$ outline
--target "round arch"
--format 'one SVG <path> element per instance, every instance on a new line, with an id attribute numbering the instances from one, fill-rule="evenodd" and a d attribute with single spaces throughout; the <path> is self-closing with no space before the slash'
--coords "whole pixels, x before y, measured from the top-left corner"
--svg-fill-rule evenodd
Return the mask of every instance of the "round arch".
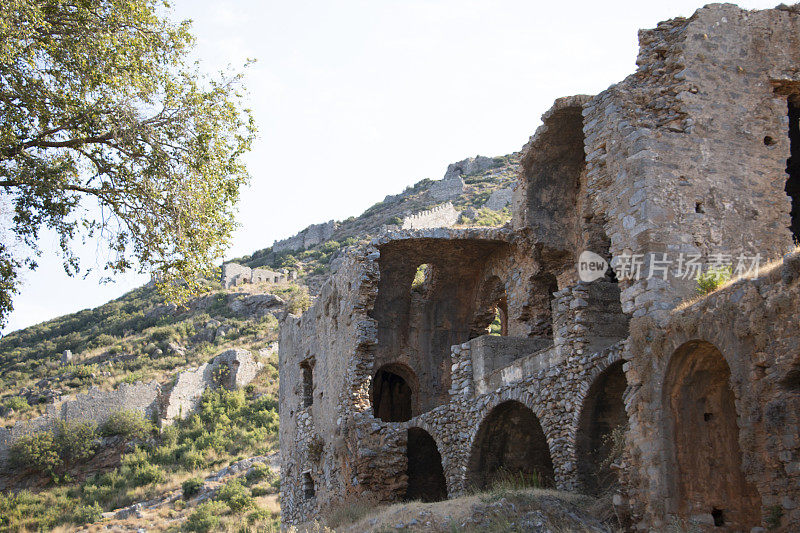
<path id="1" fill-rule="evenodd" d="M 433 502 L 447 499 L 447 486 L 442 463 L 442 458 L 435 440 L 426 430 L 418 427 L 412 427 L 408 429 L 406 454 L 407 458 L 407 471 L 408 481 L 405 500 L 420 500 L 426 502 Z"/>
<path id="2" fill-rule="evenodd" d="M 620 360 L 609 365 L 594 378 L 584 398 L 578 421 L 576 439 L 577 473 L 582 490 L 588 494 L 597 495 L 617 485 L 618 481 L 617 472 L 612 468 L 613 456 L 619 452 L 627 423 L 627 417 L 623 396 L 628 384 L 623 370 L 624 361 Z"/>
<path id="3" fill-rule="evenodd" d="M 668 364 L 662 388 L 663 422 L 663 435 L 667 458 L 666 475 L 670 493 L 675 495 L 670 511 L 682 517 L 705 515 L 717 526 L 723 526 L 733 530 L 748 530 L 761 524 L 760 499 L 754 486 L 746 480 L 741 468 L 742 460 L 734 395 L 730 385 L 730 369 L 723 355 L 715 345 L 702 340 L 692 340 L 683 344 L 675 350 Z"/>
<path id="4" fill-rule="evenodd" d="M 418 413 L 418 397 L 419 387 L 416 375 L 410 367 L 401 363 L 391 363 L 382 366 L 375 372 L 370 388 L 370 399 L 373 409 L 373 416 L 387 422 L 404 422 L 409 420 Z"/>
<path id="5" fill-rule="evenodd" d="M 531 482 L 535 481 L 544 486 L 551 486 L 554 481 L 554 470 L 549 446 L 539 419 L 533 411 L 521 402 L 514 400 L 509 400 L 499 404 L 492 409 L 480 424 L 473 442 L 467 469 L 467 484 L 480 490 L 488 488 L 505 476 L 510 476 Z"/>

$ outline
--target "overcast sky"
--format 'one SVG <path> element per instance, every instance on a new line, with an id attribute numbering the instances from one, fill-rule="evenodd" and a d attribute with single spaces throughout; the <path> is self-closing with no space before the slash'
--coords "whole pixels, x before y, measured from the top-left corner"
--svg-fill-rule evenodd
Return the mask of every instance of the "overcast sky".
<path id="1" fill-rule="evenodd" d="M 229 64 L 238 68 L 249 57 L 258 61 L 248 69 L 246 81 L 260 134 L 248 159 L 253 182 L 242 194 L 236 233 L 228 257 L 246 254 L 293 234 L 312 223 L 358 215 L 369 206 L 424 178 L 441 179 L 448 163 L 478 154 L 492 156 L 518 151 L 540 123 L 540 117 L 557 97 L 582 93 L 596 94 L 636 70 L 637 29 L 654 27 L 660 20 L 690 15 L 703 4 L 695 1 L 557 2 L 484 0 L 244 1 L 174 0 L 174 18 L 193 20 L 197 56 L 205 70 L 217 71 Z M 61 315 L 103 304 L 147 280 L 133 274 L 106 285 L 98 285 L 98 277 L 68 278 L 62 269 L 54 236 L 45 236 L 40 269 L 24 275 L 24 283 L 5 333 Z M 95 266 L 101 249 L 91 243 L 83 249 L 84 266 Z M 746 9 L 773 7 L 778 0 L 740 2 Z"/>

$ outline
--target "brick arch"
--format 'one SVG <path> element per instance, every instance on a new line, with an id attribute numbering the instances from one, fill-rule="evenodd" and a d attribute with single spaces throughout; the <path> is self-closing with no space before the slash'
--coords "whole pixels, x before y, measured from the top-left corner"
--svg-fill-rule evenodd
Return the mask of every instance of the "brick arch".
<path id="1" fill-rule="evenodd" d="M 407 485 L 404 500 L 419 500 L 430 502 L 447 499 L 448 491 L 441 453 L 439 445 L 429 431 L 414 425 L 408 427 L 406 451 L 407 465 Z"/>
<path id="2" fill-rule="evenodd" d="M 460 485 L 457 481 L 457 474 L 459 463 L 457 456 L 459 451 L 457 446 L 452 446 L 449 440 L 442 433 L 447 430 L 440 424 L 429 422 L 430 411 L 412 419 L 404 424 L 409 429 L 414 428 L 418 428 L 427 432 L 433 438 L 441 457 L 441 462 L 447 484 L 447 491 L 449 495 L 453 495 L 460 489 Z"/>

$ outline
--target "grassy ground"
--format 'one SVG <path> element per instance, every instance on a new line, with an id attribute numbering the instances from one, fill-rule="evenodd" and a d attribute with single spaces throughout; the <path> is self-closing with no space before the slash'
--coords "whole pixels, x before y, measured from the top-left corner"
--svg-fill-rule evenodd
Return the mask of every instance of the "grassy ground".
<path id="1" fill-rule="evenodd" d="M 271 361 L 268 371 L 262 373 L 255 382 L 242 391 L 219 391 L 206 393 L 198 411 L 190 417 L 131 444 L 134 448 L 122 456 L 119 466 L 99 471 L 79 482 L 70 482 L 71 476 L 58 472 L 59 484 L 53 483 L 38 492 L 24 491 L 0 495 L 0 531 L 37 531 L 58 528 L 72 529 L 94 523 L 100 523 L 102 513 L 178 491 L 188 479 L 203 479 L 211 473 L 243 458 L 271 454 L 276 450 L 278 422 L 276 361 Z M 206 502 L 194 501 L 190 498 L 178 498 L 150 513 L 165 530 L 216 530 L 226 524 L 235 524 L 237 531 L 242 526 L 276 528 L 279 519 L 276 506 L 277 478 L 274 473 L 265 473 L 260 479 L 249 479 L 230 490 L 227 499 L 214 498 Z M 132 520 L 144 523 L 141 517 Z"/>

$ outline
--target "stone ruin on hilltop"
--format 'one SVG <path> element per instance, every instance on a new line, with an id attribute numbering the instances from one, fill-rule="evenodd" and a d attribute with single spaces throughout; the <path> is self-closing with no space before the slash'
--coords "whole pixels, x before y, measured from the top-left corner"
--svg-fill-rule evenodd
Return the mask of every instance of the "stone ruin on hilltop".
<path id="1" fill-rule="evenodd" d="M 389 233 L 347 253 L 308 312 L 284 319 L 280 334 L 280 426 L 282 517 L 290 525 L 320 516 L 324 509 L 360 498 L 388 502 L 444 499 L 491 486 L 504 472 L 538 477 L 542 484 L 569 491 L 612 495 L 615 507 L 633 529 L 662 531 L 671 526 L 720 531 L 799 530 L 800 522 L 800 255 L 787 253 L 800 233 L 800 14 L 794 7 L 749 12 L 729 4 L 715 4 L 641 32 L 637 72 L 598 95 L 558 98 L 524 149 L 509 229 L 423 229 Z M 777 260 L 769 267 L 698 299 L 695 267 L 727 264 L 737 273 L 744 260 Z M 587 249 L 601 258 L 577 264 Z M 497 318 L 499 335 L 485 334 Z M 615 439 L 622 451 L 610 456 Z"/>

